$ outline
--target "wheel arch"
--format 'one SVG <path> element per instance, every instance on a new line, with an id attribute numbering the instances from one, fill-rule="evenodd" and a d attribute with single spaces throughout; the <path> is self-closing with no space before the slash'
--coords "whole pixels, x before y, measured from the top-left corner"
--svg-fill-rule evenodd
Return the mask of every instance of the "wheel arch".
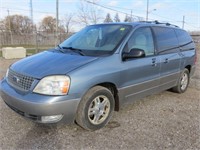
<path id="1" fill-rule="evenodd" d="M 103 82 L 105 83 L 100 83 L 94 86 L 100 86 L 104 87 L 108 89 L 112 92 L 113 96 L 114 96 L 115 104 L 114 110 L 117 111 L 119 111 L 120 106 L 119 105 L 119 100 L 118 91 L 116 85 L 110 82 Z"/>
<path id="2" fill-rule="evenodd" d="M 191 65 L 189 65 L 185 66 L 186 70 L 187 68 L 190 74 L 191 71 Z"/>

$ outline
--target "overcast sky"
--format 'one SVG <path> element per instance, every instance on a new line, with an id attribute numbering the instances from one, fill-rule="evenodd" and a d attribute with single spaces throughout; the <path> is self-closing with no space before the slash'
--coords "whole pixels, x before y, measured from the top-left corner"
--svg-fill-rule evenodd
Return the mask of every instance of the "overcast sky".
<path id="1" fill-rule="evenodd" d="M 149 20 L 157 20 L 167 22 L 178 25 L 178 26 L 182 27 L 183 16 L 185 16 L 185 26 L 184 26 L 186 30 L 196 31 L 200 31 L 200 0 L 149 0 Z M 140 16 L 146 19 L 146 14 L 147 0 L 98 0 L 97 3 L 98 4 L 117 10 L 120 12 L 124 12 L 130 14 L 132 9 L 132 14 L 136 16 Z M 18 14 L 25 15 L 30 17 L 30 0 L 0 0 L 0 19 L 2 19 L 9 14 L 7 10 L 9 10 L 10 15 Z M 44 16 L 50 15 L 56 17 L 56 0 L 32 0 L 33 12 L 33 17 L 34 23 L 39 23 Z M 81 0 L 59 0 L 59 19 L 63 19 L 65 15 L 70 13 L 77 14 L 78 6 Z M 98 7 L 101 11 L 104 18 L 109 11 L 113 19 L 116 13 L 116 12 L 102 7 Z M 125 17 L 125 14 L 119 12 L 120 19 L 123 21 Z"/>

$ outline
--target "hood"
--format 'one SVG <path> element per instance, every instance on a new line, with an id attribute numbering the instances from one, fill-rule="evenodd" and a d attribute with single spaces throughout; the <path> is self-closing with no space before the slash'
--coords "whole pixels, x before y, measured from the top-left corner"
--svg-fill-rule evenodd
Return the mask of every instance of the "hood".
<path id="1" fill-rule="evenodd" d="M 67 53 L 63 53 L 52 51 L 45 51 L 35 55 L 22 59 L 15 63 L 11 66 L 11 69 L 19 73 L 39 79 L 49 75 L 55 75 L 66 74 L 71 71 L 88 63 L 97 59 L 97 57 L 82 56 L 74 54 Z"/>

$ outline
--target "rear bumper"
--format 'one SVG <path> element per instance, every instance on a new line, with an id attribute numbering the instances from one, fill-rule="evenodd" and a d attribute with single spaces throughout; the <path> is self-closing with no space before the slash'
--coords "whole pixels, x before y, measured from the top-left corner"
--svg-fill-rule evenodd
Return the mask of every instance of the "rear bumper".
<path id="1" fill-rule="evenodd" d="M 34 121 L 44 123 L 42 122 L 41 121 L 41 117 L 44 116 L 63 115 L 62 120 L 61 118 L 60 122 L 70 123 L 73 123 L 75 119 L 76 112 L 80 99 L 75 96 L 68 96 L 70 95 L 64 96 L 49 96 L 37 94 L 30 92 L 27 94 L 23 94 L 18 92 L 7 83 L 5 79 L 3 79 L 0 83 L 0 94 L 5 103 L 12 109 L 19 114 Z M 55 122 L 50 122 L 53 123 Z"/>

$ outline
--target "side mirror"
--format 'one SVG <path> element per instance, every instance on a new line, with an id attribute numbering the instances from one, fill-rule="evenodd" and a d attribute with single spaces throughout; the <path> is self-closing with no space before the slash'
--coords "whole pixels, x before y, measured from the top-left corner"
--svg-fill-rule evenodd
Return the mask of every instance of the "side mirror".
<path id="1" fill-rule="evenodd" d="M 131 49 L 129 53 L 123 53 L 122 56 L 123 61 L 124 60 L 134 58 L 140 58 L 145 57 L 145 51 L 141 49 L 136 48 L 132 48 L 134 49 Z"/>

